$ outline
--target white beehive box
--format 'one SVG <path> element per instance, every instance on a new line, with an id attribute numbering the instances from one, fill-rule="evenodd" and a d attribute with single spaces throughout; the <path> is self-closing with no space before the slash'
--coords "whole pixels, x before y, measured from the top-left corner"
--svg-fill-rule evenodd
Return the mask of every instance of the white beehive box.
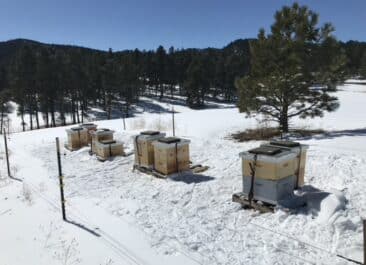
<path id="1" fill-rule="evenodd" d="M 261 145 L 264 146 L 272 146 L 279 147 L 283 149 L 288 151 L 293 152 L 296 154 L 296 159 L 294 160 L 295 176 L 296 176 L 295 181 L 295 186 L 296 188 L 301 187 L 304 185 L 304 179 L 306 163 L 307 153 L 309 147 L 308 145 L 304 145 L 297 142 L 287 141 L 272 141 Z"/>

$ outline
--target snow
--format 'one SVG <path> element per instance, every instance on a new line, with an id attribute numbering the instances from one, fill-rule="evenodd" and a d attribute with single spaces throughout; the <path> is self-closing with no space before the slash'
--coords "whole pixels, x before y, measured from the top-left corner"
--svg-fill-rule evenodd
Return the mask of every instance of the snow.
<path id="1" fill-rule="evenodd" d="M 9 140 L 11 171 L 21 182 L 6 178 L 6 172 L 3 143 L 1 143 L 0 176 L 0 190 L 1 264 L 202 264 L 353 264 L 336 255 L 341 255 L 358 261 L 362 261 L 362 217 L 366 216 L 365 194 L 366 184 L 366 117 L 363 104 L 366 100 L 366 85 L 346 84 L 336 93 L 342 106 L 336 112 L 311 120 L 292 120 L 296 125 L 333 130 L 329 135 L 301 139 L 301 143 L 310 145 L 305 176 L 306 187 L 297 195 L 300 202 L 305 200 L 309 204 L 293 213 L 280 208 L 275 213 L 262 214 L 249 210 L 244 210 L 231 201 L 231 195 L 241 190 L 241 165 L 238 153 L 261 144 L 257 141 L 237 143 L 227 138 L 230 133 L 257 126 L 257 119 L 247 119 L 233 105 L 212 103 L 211 108 L 203 110 L 192 110 L 176 101 L 159 102 L 145 97 L 141 109 L 134 118 L 126 119 L 127 130 L 123 131 L 123 123 L 121 119 L 95 122 L 100 126 L 116 130 L 116 137 L 124 142 L 128 151 L 132 151 L 133 144 L 130 137 L 145 129 L 160 129 L 171 136 L 171 108 L 173 103 L 176 112 L 176 134 L 191 140 L 191 159 L 194 163 L 208 165 L 211 169 L 201 174 L 193 175 L 181 174 L 165 180 L 132 171 L 133 156 L 121 157 L 102 163 L 88 155 L 88 147 L 74 152 L 62 151 L 67 217 L 85 228 L 61 221 L 55 146 L 55 137 L 59 137 L 63 143 L 66 139 L 65 127 L 10 134 Z"/>

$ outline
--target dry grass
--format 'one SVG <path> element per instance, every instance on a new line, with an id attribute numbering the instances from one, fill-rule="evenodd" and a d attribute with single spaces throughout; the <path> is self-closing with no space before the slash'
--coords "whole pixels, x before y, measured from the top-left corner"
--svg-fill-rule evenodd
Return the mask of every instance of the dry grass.
<path id="1" fill-rule="evenodd" d="M 308 129 L 304 128 L 294 129 L 290 130 L 290 132 L 285 134 L 281 132 L 280 128 L 272 127 L 261 127 L 254 129 L 249 129 L 244 131 L 231 134 L 230 138 L 235 140 L 241 142 L 256 140 L 269 140 L 275 138 L 280 138 L 281 136 L 286 137 L 299 137 L 297 138 L 310 137 L 319 134 L 324 134 L 326 131 L 319 129 Z"/>

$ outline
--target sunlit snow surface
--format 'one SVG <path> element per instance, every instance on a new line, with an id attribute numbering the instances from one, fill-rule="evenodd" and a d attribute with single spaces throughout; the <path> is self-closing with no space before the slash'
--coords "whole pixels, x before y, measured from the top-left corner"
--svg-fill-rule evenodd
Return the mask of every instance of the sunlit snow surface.
<path id="1" fill-rule="evenodd" d="M 24 179 L 23 183 L 7 179 L 3 143 L 1 143 L 0 218 L 0 264 L 208 264 L 349 264 L 336 254 L 362 261 L 362 216 L 366 216 L 366 116 L 365 112 L 366 96 L 366 85 L 347 84 L 336 93 L 340 100 L 341 105 L 338 111 L 313 120 L 292 120 L 296 126 L 319 128 L 336 131 L 330 135 L 301 139 L 302 143 L 310 145 L 305 177 L 306 187 L 302 194 L 309 204 L 294 214 L 280 210 L 273 214 L 259 214 L 250 210 L 242 210 L 239 205 L 231 202 L 231 195 L 241 189 L 241 166 L 238 153 L 258 145 L 260 142 L 237 143 L 226 138 L 230 133 L 257 126 L 257 119 L 248 119 L 230 104 L 211 103 L 208 110 L 192 110 L 175 101 L 177 135 L 191 139 L 191 161 L 207 165 L 211 168 L 200 175 L 178 175 L 166 180 L 156 178 L 136 172 L 132 172 L 133 156 L 116 158 L 102 163 L 88 155 L 88 147 L 75 152 L 64 150 L 62 158 L 67 204 L 67 214 L 70 219 L 98 233 L 97 237 L 78 227 L 61 221 L 55 146 L 55 137 L 66 140 L 65 128 L 58 128 L 12 134 L 9 140 L 11 169 L 15 177 Z M 97 122 L 100 127 L 107 127 L 117 131 L 116 137 L 124 142 L 128 151 L 133 151 L 132 136 L 143 129 L 161 129 L 171 135 L 171 105 L 144 98 L 134 117 L 126 120 L 127 130 L 123 132 L 123 123 L 121 119 Z"/>

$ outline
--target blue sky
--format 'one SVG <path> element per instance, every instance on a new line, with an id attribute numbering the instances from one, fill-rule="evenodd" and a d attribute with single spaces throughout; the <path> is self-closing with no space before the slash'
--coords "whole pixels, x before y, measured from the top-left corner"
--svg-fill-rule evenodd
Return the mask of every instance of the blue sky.
<path id="1" fill-rule="evenodd" d="M 240 38 L 255 38 L 260 27 L 269 28 L 273 21 L 273 13 L 284 5 L 293 3 L 293 1 L 277 0 L 195 0 L 103 0 L 1 0 L 0 11 L 0 41 L 17 38 L 26 38 L 48 43 L 71 44 L 107 50 L 110 46 L 113 50 L 134 49 L 156 49 L 160 44 L 167 48 L 173 46 L 177 48 L 201 47 L 222 47 L 231 41 Z M 340 39 L 346 41 L 352 39 L 366 42 L 366 0 L 308 0 L 297 2 L 307 5 L 313 10 L 319 13 L 321 22 L 332 22 L 336 29 L 335 35 Z"/>

